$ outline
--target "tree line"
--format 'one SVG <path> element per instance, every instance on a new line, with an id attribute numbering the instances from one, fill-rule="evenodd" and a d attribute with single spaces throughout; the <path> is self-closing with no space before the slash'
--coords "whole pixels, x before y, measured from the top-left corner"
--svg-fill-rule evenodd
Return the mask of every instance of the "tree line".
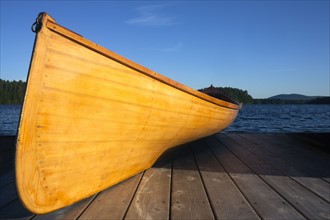
<path id="1" fill-rule="evenodd" d="M 245 104 L 330 104 L 330 98 L 329 96 L 325 97 L 319 97 L 314 99 L 308 100 L 290 99 L 292 100 L 282 99 L 272 99 L 268 98 L 262 99 L 255 99 L 250 95 L 249 94 L 247 90 L 243 90 L 235 88 L 227 87 L 215 87 L 212 85 L 209 87 L 198 90 L 205 93 L 216 98 L 217 98 L 228 101 L 231 99 L 237 102 Z"/>
<path id="2" fill-rule="evenodd" d="M 26 83 L 20 80 L 18 81 L 12 81 L 4 80 L 0 79 L 0 104 L 22 104 L 23 102 L 26 87 Z"/>
<path id="3" fill-rule="evenodd" d="M 320 97 L 318 98 L 317 98 L 309 100 L 301 100 L 297 99 L 293 100 L 279 99 L 254 99 L 252 104 L 330 104 L 330 97 Z"/>
<path id="4" fill-rule="evenodd" d="M 227 87 L 214 87 L 212 84 L 210 87 L 201 89 L 199 91 L 203 92 L 210 95 L 223 100 L 229 101 L 233 100 L 240 103 L 249 104 L 330 104 L 330 97 L 321 97 L 311 100 L 295 100 L 273 99 L 255 99 L 249 94 L 247 90 L 242 90 L 237 88 Z M 26 82 L 20 81 L 22 80 L 16 81 L 12 81 L 4 80 L 0 79 L 0 104 L 22 104 L 26 87 Z"/>
<path id="5" fill-rule="evenodd" d="M 232 101 L 232 100 L 240 103 L 249 104 L 253 103 L 253 99 L 251 95 L 249 95 L 247 90 L 243 90 L 235 88 L 229 87 L 214 87 L 212 84 L 211 86 L 207 88 L 199 89 L 199 91 L 200 91 L 216 98 L 221 99 L 227 101 Z"/>
<path id="6" fill-rule="evenodd" d="M 249 94 L 247 90 L 243 90 L 236 88 L 226 87 L 224 87 L 220 89 L 222 92 L 226 94 L 233 99 L 240 103 L 249 104 L 253 103 L 253 97 L 250 95 Z"/>

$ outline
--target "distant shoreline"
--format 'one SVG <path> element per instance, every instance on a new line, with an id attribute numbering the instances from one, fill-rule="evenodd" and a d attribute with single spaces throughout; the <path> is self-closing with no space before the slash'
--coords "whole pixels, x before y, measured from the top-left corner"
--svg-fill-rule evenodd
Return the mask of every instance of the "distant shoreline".
<path id="1" fill-rule="evenodd" d="M 329 101 L 316 103 L 303 101 L 304 100 L 285 101 L 287 100 L 277 100 L 271 101 L 267 99 L 254 99 L 252 103 L 243 103 L 243 105 L 330 105 L 330 103 Z M 21 106 L 22 106 L 22 104 L 4 103 L 6 104 L 0 103 L 0 105 L 9 105 L 16 106 L 14 105 Z"/>
<path id="2" fill-rule="evenodd" d="M 219 99 L 227 101 L 233 100 L 240 103 L 247 104 L 330 104 L 330 96 L 309 96 L 298 94 L 283 94 L 277 95 L 267 98 L 254 98 L 249 94 L 247 90 L 237 89 L 239 88 L 223 87 L 214 87 L 212 84 L 210 87 L 197 90 Z M 0 104 L 22 105 L 24 98 L 25 94 L 26 82 L 21 81 L 12 81 L 4 80 L 0 79 Z"/>
<path id="3" fill-rule="evenodd" d="M 295 99 L 269 99 L 271 98 L 263 99 L 253 99 L 253 103 L 250 104 L 330 104 L 330 97 L 320 97 L 318 98 L 308 100 L 304 99 L 305 100 Z"/>

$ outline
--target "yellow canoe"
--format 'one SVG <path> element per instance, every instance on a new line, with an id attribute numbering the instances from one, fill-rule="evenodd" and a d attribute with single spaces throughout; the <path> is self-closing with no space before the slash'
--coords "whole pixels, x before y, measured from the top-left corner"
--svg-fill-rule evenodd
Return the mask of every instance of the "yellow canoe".
<path id="1" fill-rule="evenodd" d="M 67 206 L 128 178 L 150 167 L 162 153 L 172 147 L 219 132 L 231 124 L 235 118 L 240 108 L 238 104 L 217 99 L 192 89 L 135 63 L 104 48 L 59 25 L 47 13 L 40 13 L 33 29 L 37 32 L 28 76 L 27 87 L 18 130 L 16 161 L 16 179 L 19 196 L 25 207 L 33 213 L 46 213 Z"/>

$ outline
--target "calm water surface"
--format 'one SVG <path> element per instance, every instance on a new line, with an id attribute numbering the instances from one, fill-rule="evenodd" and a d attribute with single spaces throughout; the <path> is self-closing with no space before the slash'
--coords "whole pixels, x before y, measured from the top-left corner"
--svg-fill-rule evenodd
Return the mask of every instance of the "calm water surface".
<path id="1" fill-rule="evenodd" d="M 238 117 L 232 125 L 224 131 L 227 132 L 241 132 L 264 133 L 272 133 L 281 132 L 285 133 L 290 132 L 330 132 L 330 105 L 245 105 L 241 110 Z M 16 135 L 21 105 L 0 105 L 0 135 Z"/>
<path id="2" fill-rule="evenodd" d="M 237 118 L 233 124 L 224 131 L 229 132 L 241 132 L 264 133 L 275 133 L 279 132 L 283 133 L 302 132 L 330 132 L 330 105 L 244 105 Z"/>
<path id="3" fill-rule="evenodd" d="M 19 105 L 0 105 L 0 135 L 16 135 L 17 132 L 17 128 L 19 119 L 19 115 L 21 110 L 21 106 Z"/>

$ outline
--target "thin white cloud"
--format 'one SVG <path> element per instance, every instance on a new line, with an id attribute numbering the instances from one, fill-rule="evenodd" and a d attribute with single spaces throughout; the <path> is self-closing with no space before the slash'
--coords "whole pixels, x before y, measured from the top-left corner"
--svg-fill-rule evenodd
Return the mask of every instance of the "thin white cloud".
<path id="1" fill-rule="evenodd" d="M 160 48 L 145 48 L 143 49 L 151 51 L 166 52 L 175 52 L 180 51 L 183 45 L 182 43 L 179 43 L 175 45 L 170 47 Z"/>
<path id="2" fill-rule="evenodd" d="M 178 43 L 178 44 L 172 47 L 171 47 L 160 49 L 160 51 L 165 52 L 174 52 L 178 51 L 182 48 L 182 44 L 180 43 Z"/>
<path id="3" fill-rule="evenodd" d="M 285 68 L 283 69 L 273 69 L 268 72 L 290 72 L 296 70 L 293 68 Z"/>
<path id="4" fill-rule="evenodd" d="M 135 9 L 138 11 L 138 16 L 133 18 L 126 21 L 127 24 L 145 26 L 170 26 L 174 25 L 174 17 L 162 14 L 159 11 L 170 5 L 168 4 L 164 4 L 160 5 L 157 5 L 141 6 Z"/>

